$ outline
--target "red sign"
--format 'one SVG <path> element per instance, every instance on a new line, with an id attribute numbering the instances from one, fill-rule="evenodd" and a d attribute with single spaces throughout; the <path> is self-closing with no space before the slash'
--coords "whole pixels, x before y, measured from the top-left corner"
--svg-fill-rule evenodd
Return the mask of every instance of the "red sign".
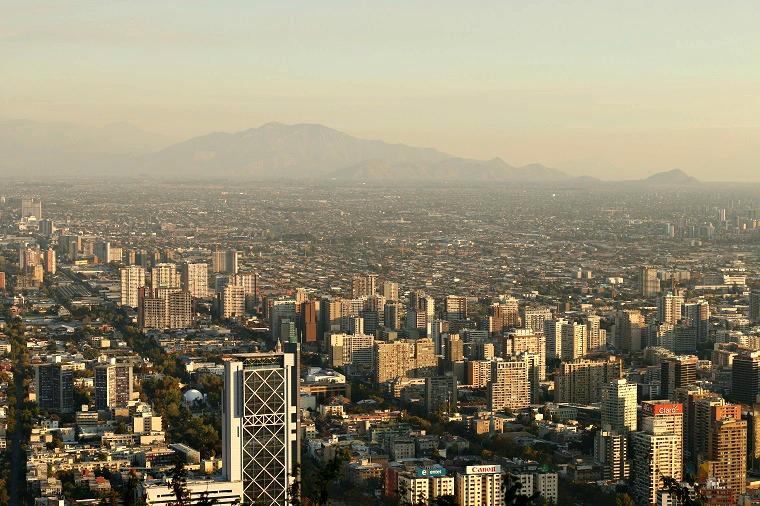
<path id="1" fill-rule="evenodd" d="M 668 415 L 683 414 L 683 405 L 679 403 L 650 403 L 644 402 L 642 405 L 642 413 L 646 416 L 663 416 Z"/>

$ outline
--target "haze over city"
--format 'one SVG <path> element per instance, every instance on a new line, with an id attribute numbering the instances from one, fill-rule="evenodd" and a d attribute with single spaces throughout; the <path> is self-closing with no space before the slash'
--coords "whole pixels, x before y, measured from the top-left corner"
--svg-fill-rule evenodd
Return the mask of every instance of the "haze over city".
<path id="1" fill-rule="evenodd" d="M 499 157 L 514 167 L 537 163 L 577 176 L 591 176 L 606 180 L 637 179 L 676 168 L 703 181 L 760 181 L 760 36 L 755 23 L 760 13 L 757 2 L 661 2 L 645 5 L 610 2 L 480 2 L 477 8 L 453 2 L 424 3 L 356 2 L 227 2 L 223 4 L 192 2 L 11 2 L 5 2 L 0 27 L 0 127 L 8 153 L 0 168 L 6 174 L 28 177 L 49 167 L 48 160 L 30 162 L 23 149 L 56 148 L 60 165 L 79 163 L 80 152 L 146 153 L 213 131 L 238 132 L 272 122 L 321 124 L 357 137 L 434 148 L 454 156 L 485 160 Z M 59 130 L 68 131 L 69 143 L 60 149 Z"/>
<path id="2" fill-rule="evenodd" d="M 473 2 L 367 1 L 10 1 L 0 11 L 0 506 L 760 506 L 760 39 L 758 2 L 494 1 Z"/>

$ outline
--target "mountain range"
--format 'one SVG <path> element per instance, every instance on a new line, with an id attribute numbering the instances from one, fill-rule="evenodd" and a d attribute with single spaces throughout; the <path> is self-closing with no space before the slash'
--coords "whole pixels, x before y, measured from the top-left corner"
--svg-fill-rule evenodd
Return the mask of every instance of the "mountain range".
<path id="1" fill-rule="evenodd" d="M 140 175 L 158 178 L 262 180 L 284 179 L 386 183 L 405 182 L 451 182 L 592 183 L 600 181 L 587 177 L 577 178 L 557 169 L 535 163 L 523 166 L 513 166 L 498 158 L 483 160 L 456 157 L 437 150 L 363 139 L 317 124 L 296 124 L 268 123 L 259 127 L 233 133 L 217 132 L 196 137 L 158 149 L 163 139 L 127 125 L 118 124 L 99 129 L 85 129 L 59 124 L 49 124 L 26 121 L 1 121 L 0 126 L 0 173 L 31 175 Z M 656 174 L 636 183 L 663 185 L 696 184 L 697 180 L 678 170 Z"/>

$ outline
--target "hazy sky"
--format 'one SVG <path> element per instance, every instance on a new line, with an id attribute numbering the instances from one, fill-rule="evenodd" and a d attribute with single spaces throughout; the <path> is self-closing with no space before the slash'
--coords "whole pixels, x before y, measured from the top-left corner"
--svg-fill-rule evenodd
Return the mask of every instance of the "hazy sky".
<path id="1" fill-rule="evenodd" d="M 575 173 L 613 178 L 638 176 L 677 167 L 703 179 L 760 180 L 760 1 L 742 1 L 450 1 L 185 1 L 0 1 L 0 117 L 99 125 L 124 121 L 175 140 L 215 130 L 243 130 L 269 121 L 322 123 L 355 135 L 436 148 L 458 155 L 482 158 L 499 156 L 514 164 L 540 162 Z"/>

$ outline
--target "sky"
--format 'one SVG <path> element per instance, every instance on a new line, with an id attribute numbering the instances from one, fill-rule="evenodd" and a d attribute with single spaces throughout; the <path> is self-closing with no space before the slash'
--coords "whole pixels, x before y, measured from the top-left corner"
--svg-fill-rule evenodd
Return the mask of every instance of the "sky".
<path id="1" fill-rule="evenodd" d="M 575 174 L 614 179 L 639 177 L 677 167 L 703 180 L 760 181 L 760 3 L 755 0 L 565 1 L 305 1 L 37 1 L 0 0 L 0 119 L 23 119 L 91 126 L 125 122 L 173 141 L 214 131 L 238 131 L 272 121 L 320 123 L 357 136 L 435 148 L 459 156 L 487 159 L 499 156 L 512 164 L 543 163 Z"/>

